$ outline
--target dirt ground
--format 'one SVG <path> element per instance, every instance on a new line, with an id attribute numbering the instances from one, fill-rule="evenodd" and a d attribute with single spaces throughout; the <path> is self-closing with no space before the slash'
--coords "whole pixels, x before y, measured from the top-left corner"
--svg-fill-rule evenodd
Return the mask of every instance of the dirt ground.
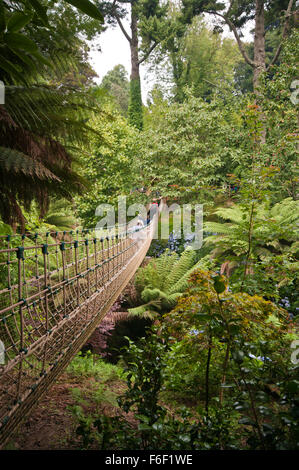
<path id="1" fill-rule="evenodd" d="M 93 378 L 79 380 L 71 377 L 66 373 L 61 375 L 55 384 L 47 392 L 30 414 L 30 416 L 19 427 L 16 433 L 5 447 L 9 450 L 73 450 L 83 448 L 80 444 L 80 440 L 76 434 L 77 423 L 68 407 L 78 404 L 72 394 L 72 389 L 78 389 L 85 395 L 90 391 L 94 390 L 97 384 Z M 89 402 L 86 406 L 82 405 L 82 408 L 92 412 L 102 413 L 108 416 L 119 414 L 119 409 L 109 403 L 95 403 Z M 120 395 L 125 388 L 125 384 L 122 381 L 113 383 L 113 391 Z"/>

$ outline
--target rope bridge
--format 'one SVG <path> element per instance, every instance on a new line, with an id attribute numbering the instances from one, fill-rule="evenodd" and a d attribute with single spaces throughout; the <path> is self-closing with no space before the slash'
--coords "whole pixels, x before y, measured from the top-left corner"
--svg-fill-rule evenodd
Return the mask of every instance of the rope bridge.
<path id="1" fill-rule="evenodd" d="M 4 444 L 23 418 L 80 349 L 101 321 L 134 274 L 144 258 L 153 238 L 162 204 L 150 224 L 136 231 L 122 231 L 104 238 L 96 237 L 96 233 L 87 230 L 79 231 L 4 236 L 0 237 L 0 342 L 0 447 Z"/>

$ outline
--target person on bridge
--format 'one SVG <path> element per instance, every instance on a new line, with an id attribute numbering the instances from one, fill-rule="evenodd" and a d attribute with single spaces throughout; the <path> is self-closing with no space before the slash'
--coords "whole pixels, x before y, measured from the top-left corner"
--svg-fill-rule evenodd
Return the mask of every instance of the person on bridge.
<path id="1" fill-rule="evenodd" d="M 147 214 L 147 225 L 151 222 L 154 216 L 157 212 L 158 208 L 158 203 L 154 202 L 153 202 L 150 207 L 150 209 Z"/>

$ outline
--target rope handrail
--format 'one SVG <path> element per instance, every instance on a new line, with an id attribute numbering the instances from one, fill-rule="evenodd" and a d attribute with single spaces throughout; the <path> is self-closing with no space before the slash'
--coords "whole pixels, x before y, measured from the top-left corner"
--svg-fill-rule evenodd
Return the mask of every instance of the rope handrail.
<path id="1" fill-rule="evenodd" d="M 19 235 L 23 243 L 18 246 L 13 246 L 14 237 L 0 236 L 0 283 L 2 287 L 0 291 L 0 358 L 4 358 L 0 366 L 0 447 L 5 442 L 21 421 L 86 341 L 101 321 L 134 274 L 145 256 L 154 234 L 162 204 L 150 223 L 143 227 L 107 237 L 96 237 L 92 230 L 86 235 L 86 230 L 64 232 L 62 239 L 49 234 L 44 234 L 46 243 L 41 243 L 37 234 Z"/>
<path id="2" fill-rule="evenodd" d="M 46 232 L 34 232 L 28 231 L 24 233 L 19 233 L 0 235 L 0 241 L 3 240 L 9 241 L 18 238 L 22 240 L 26 238 L 30 238 L 35 239 L 41 237 L 57 236 L 61 234 L 64 236 L 69 235 L 73 236 L 82 234 L 83 235 L 88 235 L 91 233 L 99 231 L 98 229 L 87 229 L 87 228 L 67 230 L 58 230 L 49 228 Z M 129 223 L 125 223 L 118 224 L 107 226 L 106 225 L 105 230 L 109 230 L 114 231 L 120 228 L 125 227 L 128 233 L 127 227 L 128 229 Z M 142 227 L 138 230 L 145 228 L 146 227 Z M 137 230 L 132 230 L 135 231 Z"/>

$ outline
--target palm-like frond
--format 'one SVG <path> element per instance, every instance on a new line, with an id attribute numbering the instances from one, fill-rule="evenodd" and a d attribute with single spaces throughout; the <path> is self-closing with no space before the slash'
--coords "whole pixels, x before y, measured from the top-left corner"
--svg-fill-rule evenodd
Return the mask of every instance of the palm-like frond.
<path id="1" fill-rule="evenodd" d="M 296 201 L 291 198 L 287 198 L 280 202 L 276 204 L 272 207 L 270 211 L 270 215 L 276 220 L 278 224 L 286 226 L 285 225 L 294 223 L 298 228 L 299 210 L 299 200 Z"/>
<path id="2" fill-rule="evenodd" d="M 0 171 L 4 173 L 13 173 L 18 174 L 20 173 L 27 177 L 33 178 L 37 178 L 41 180 L 45 180 L 46 179 L 51 180 L 62 181 L 49 170 L 39 161 L 34 160 L 21 152 L 13 149 L 4 147 L 0 147 Z"/>
<path id="3" fill-rule="evenodd" d="M 148 316 L 152 318 L 159 316 L 161 313 L 169 311 L 175 306 L 178 298 L 182 295 L 188 284 L 188 280 L 192 272 L 199 266 L 200 262 L 196 263 L 196 255 L 195 251 L 191 249 L 186 249 L 180 257 L 175 253 L 165 252 L 160 258 L 151 260 L 147 266 L 138 270 L 136 278 L 136 284 L 140 303 L 145 302 L 136 308 L 129 309 L 130 314 L 135 315 Z"/>
<path id="4" fill-rule="evenodd" d="M 0 105 L 0 145 L 2 149 L 1 165 L 0 166 L 2 186 L 1 194 L 5 201 L 2 202 L 1 207 L 8 206 L 1 214 L 5 222 L 10 223 L 17 221 L 23 224 L 20 207 L 16 211 L 17 200 L 27 207 L 33 199 L 38 201 L 42 216 L 48 208 L 49 194 L 59 195 L 68 199 L 75 192 L 81 192 L 85 185 L 84 179 L 73 170 L 74 153 L 67 150 L 67 145 L 79 148 L 88 144 L 91 131 L 84 120 L 92 107 L 85 105 L 79 97 L 70 90 L 38 85 L 30 87 L 13 86 L 7 87 L 5 108 Z M 9 171 L 13 177 L 17 171 L 27 177 L 20 181 L 16 179 L 14 198 L 8 186 L 10 182 Z M 40 185 L 37 179 L 47 179 L 46 184 Z M 7 196 L 3 195 L 7 191 Z M 7 149 L 4 153 L 3 148 Z"/>
<path id="5" fill-rule="evenodd" d="M 261 258 L 269 256 L 270 253 L 282 254 L 286 251 L 292 251 L 292 247 L 296 242 L 298 235 L 299 201 L 295 201 L 291 198 L 287 198 L 271 207 L 261 204 L 256 206 L 254 211 L 251 241 L 251 248 L 252 256 Z M 226 262 L 228 258 L 234 261 L 234 267 L 243 262 L 248 250 L 249 212 L 245 207 L 237 205 L 233 207 L 220 209 L 213 212 L 226 222 L 221 223 L 219 222 L 206 222 L 203 230 L 214 233 L 205 239 L 205 243 L 209 245 L 213 244 L 215 247 L 212 253 L 212 258 L 217 258 L 223 262 Z"/>
<path id="6" fill-rule="evenodd" d="M 178 258 L 178 256 L 176 253 L 172 253 L 168 250 L 166 250 L 163 256 L 158 259 L 156 263 L 156 270 L 159 276 L 160 280 L 160 285 L 164 283 L 165 281 L 165 274 L 166 272 L 170 273 L 172 269 L 173 265 L 174 265 Z"/>
<path id="7" fill-rule="evenodd" d="M 229 234 L 233 226 L 236 230 L 236 227 L 232 225 L 234 224 L 228 223 L 221 223 L 223 224 L 216 222 L 206 222 L 204 226 L 205 231 L 215 233 L 218 235 L 216 236 L 223 234 Z M 215 235 L 208 237 L 204 238 L 206 242 L 207 240 Z"/>
<path id="8" fill-rule="evenodd" d="M 215 211 L 214 210 L 214 214 L 224 220 L 228 220 L 237 224 L 241 224 L 243 222 L 244 218 L 244 213 L 239 206 L 235 206 L 226 208 L 220 208 Z"/>
<path id="9" fill-rule="evenodd" d="M 173 263 L 172 268 L 165 280 L 163 284 L 163 288 L 165 292 L 168 292 L 171 287 L 176 284 L 177 281 L 182 278 L 187 271 L 194 265 L 196 257 L 195 251 L 187 248 L 177 260 Z"/>
<path id="10" fill-rule="evenodd" d="M 69 12 L 76 6 L 82 11 L 101 22 L 102 16 L 97 7 L 88 0 L 64 1 L 72 6 L 58 5 L 48 10 L 45 2 L 26 0 L 16 2 L 0 2 L 0 27 L 1 39 L 0 62 L 0 74 L 5 83 L 5 106 L 0 106 L 0 145 L 1 149 L 0 174 L 1 185 L 0 194 L 0 216 L 9 224 L 19 223 L 24 225 L 21 205 L 27 210 L 32 200 L 37 200 L 43 217 L 48 207 L 50 194 L 70 198 L 75 192 L 82 191 L 86 182 L 74 170 L 74 149 L 88 148 L 91 130 L 87 122 L 94 109 L 88 94 L 77 92 L 95 74 L 90 66 L 85 64 L 86 45 L 70 25 L 70 29 L 66 28 L 65 19 L 59 14 L 60 8 Z M 82 71 L 83 82 L 76 79 Z"/>
<path id="11" fill-rule="evenodd" d="M 76 217 L 74 215 L 74 209 L 70 203 L 70 202 L 64 199 L 58 200 L 51 200 L 48 211 L 44 219 L 45 223 L 55 226 L 59 231 L 67 230 L 71 230 L 77 226 L 78 224 Z"/>
<path id="12" fill-rule="evenodd" d="M 188 281 L 192 272 L 198 268 L 201 264 L 201 260 L 200 260 L 196 263 L 184 273 L 180 279 L 178 279 L 176 283 L 169 288 L 168 293 L 170 295 L 172 295 L 178 292 L 182 293 L 183 292 L 185 291 L 188 286 Z"/>
<path id="13" fill-rule="evenodd" d="M 154 302 L 150 302 L 147 304 L 145 304 L 128 310 L 129 314 L 129 318 L 131 316 L 136 316 L 146 318 L 154 319 L 158 315 L 157 310 L 154 309 L 155 304 Z"/>

